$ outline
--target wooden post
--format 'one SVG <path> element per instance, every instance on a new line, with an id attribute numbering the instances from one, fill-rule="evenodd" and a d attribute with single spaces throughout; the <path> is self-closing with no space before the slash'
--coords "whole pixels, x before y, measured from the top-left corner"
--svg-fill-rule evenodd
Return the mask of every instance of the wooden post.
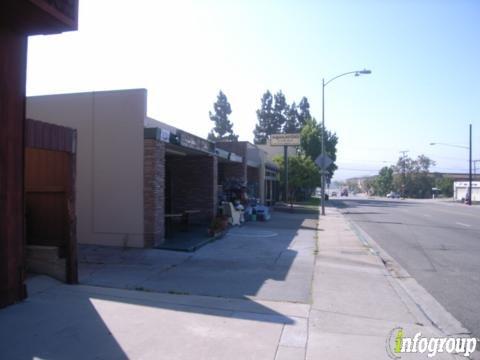
<path id="1" fill-rule="evenodd" d="M 23 180 L 24 168 L 24 143 L 26 68 L 27 44 L 27 36 L 5 29 L 0 29 L 0 36 L 0 307 L 22 300 L 26 297 L 24 282 L 25 241 L 24 236 L 24 184 Z"/>

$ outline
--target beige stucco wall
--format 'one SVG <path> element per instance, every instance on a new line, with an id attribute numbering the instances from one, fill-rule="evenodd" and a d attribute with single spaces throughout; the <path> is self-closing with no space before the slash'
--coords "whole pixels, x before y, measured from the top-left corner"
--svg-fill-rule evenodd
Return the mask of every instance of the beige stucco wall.
<path id="1" fill-rule="evenodd" d="M 77 217 L 77 233 L 79 243 L 139 247 L 143 246 L 143 138 L 144 120 L 146 116 L 146 90 L 142 89 L 55 95 L 28 97 L 26 111 L 27 117 L 74 128 L 78 130 L 76 195 Z"/>

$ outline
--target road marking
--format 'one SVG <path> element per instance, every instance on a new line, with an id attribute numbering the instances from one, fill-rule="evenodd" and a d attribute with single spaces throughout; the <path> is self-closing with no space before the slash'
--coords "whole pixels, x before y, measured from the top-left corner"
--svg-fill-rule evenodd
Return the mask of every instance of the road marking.
<path id="1" fill-rule="evenodd" d="M 457 225 L 459 225 L 467 227 L 471 227 L 471 225 L 459 222 L 456 222 Z"/>
<path id="2" fill-rule="evenodd" d="M 431 215 L 427 214 L 423 214 L 424 217 L 430 217 L 428 218 L 433 217 Z"/>
<path id="3" fill-rule="evenodd" d="M 474 214 L 456 211 L 449 211 L 444 209 L 440 209 L 434 206 L 428 208 L 431 210 L 436 211 L 453 215 L 459 215 L 468 217 L 472 217 L 476 219 L 478 219 L 478 214 Z M 466 208 L 469 210 L 471 209 Z"/>

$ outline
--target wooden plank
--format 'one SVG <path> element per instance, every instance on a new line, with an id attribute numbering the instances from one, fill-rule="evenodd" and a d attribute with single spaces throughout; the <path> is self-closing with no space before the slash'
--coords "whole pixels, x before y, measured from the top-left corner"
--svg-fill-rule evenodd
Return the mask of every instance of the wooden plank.
<path id="1" fill-rule="evenodd" d="M 66 258 L 65 278 L 70 283 L 78 283 L 76 243 L 75 189 L 75 155 L 62 151 L 54 151 L 41 148 L 26 148 L 25 182 L 27 226 L 27 244 L 32 245 L 55 246 L 60 249 L 62 257 Z M 56 126 L 48 126 L 36 123 L 31 127 L 40 134 L 33 134 L 33 138 L 40 139 L 41 143 L 35 141 L 35 145 L 57 147 L 59 140 L 52 140 L 56 136 L 62 137 L 63 130 Z M 73 141 L 73 137 L 69 140 L 71 148 Z"/>
<path id="2" fill-rule="evenodd" d="M 66 185 L 67 189 L 67 213 L 65 226 L 68 228 L 68 235 L 66 247 L 67 249 L 66 273 L 67 283 L 74 284 L 78 283 L 78 261 L 77 246 L 76 223 L 76 198 L 75 194 L 76 174 L 76 155 L 74 154 L 69 154 L 69 158 L 67 171 L 68 175 Z M 73 150 L 75 153 L 76 133 L 74 130 L 72 137 Z"/>

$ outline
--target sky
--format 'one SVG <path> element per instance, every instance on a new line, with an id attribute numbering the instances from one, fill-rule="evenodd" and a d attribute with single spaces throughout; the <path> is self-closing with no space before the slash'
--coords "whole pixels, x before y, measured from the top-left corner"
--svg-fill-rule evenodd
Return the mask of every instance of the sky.
<path id="1" fill-rule="evenodd" d="M 437 162 L 434 171 L 468 172 L 468 149 L 443 145 L 430 146 L 432 142 L 468 146 L 468 125 L 473 123 L 473 159 L 480 159 L 480 2 L 476 0 L 270 0 L 178 0 L 174 1 L 144 0 L 80 0 L 79 31 L 57 35 L 29 37 L 27 77 L 27 96 L 36 95 L 135 88 L 146 88 L 148 92 L 148 115 L 205 138 L 214 124 L 208 117 L 220 89 L 226 94 L 232 108 L 230 119 L 241 140 L 253 141 L 253 131 L 262 94 L 268 89 L 273 92 L 282 90 L 290 104 L 306 96 L 310 102 L 312 115 L 320 122 L 322 111 L 322 78 L 329 79 L 341 73 L 368 68 L 372 75 L 340 77 L 325 88 L 325 125 L 339 136 L 335 180 L 376 174 L 382 166 L 394 164 L 404 149 L 413 158 L 423 153 Z"/>

